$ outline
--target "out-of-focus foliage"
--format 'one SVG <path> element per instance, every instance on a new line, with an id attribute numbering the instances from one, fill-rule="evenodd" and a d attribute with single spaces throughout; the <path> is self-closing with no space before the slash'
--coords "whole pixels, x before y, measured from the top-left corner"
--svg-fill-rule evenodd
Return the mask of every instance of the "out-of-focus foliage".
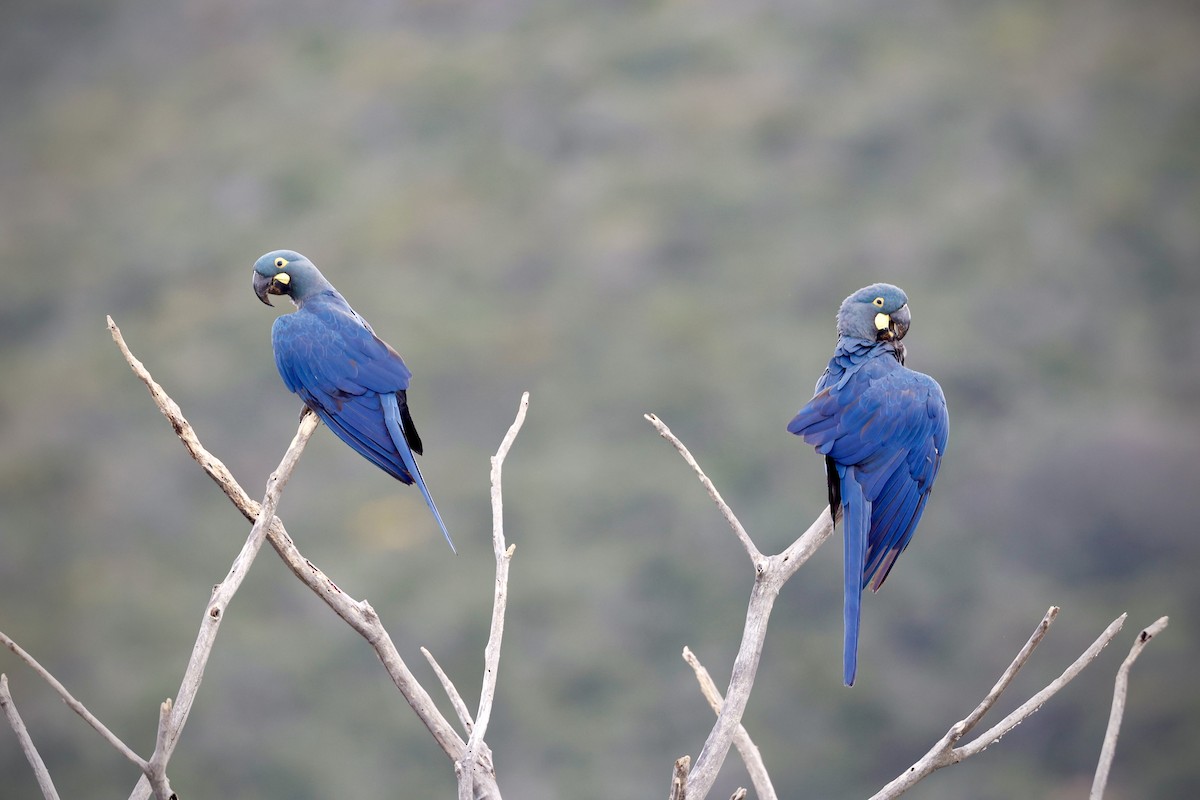
<path id="1" fill-rule="evenodd" d="M 529 421 L 507 464 L 507 532 L 517 548 L 492 742 L 506 795 L 526 799 L 652 796 L 666 788 L 672 758 L 697 751 L 712 719 L 678 653 L 689 643 L 721 681 L 737 644 L 751 575 L 745 557 L 683 464 L 640 417 L 655 410 L 694 450 L 764 550 L 781 549 L 822 509 L 821 462 L 783 429 L 833 350 L 833 312 L 846 293 L 877 278 L 902 285 L 914 302 L 909 364 L 938 378 L 951 404 L 951 448 L 923 526 L 881 596 L 865 599 L 859 686 L 840 687 L 840 553 L 828 546 L 783 592 L 747 721 L 784 796 L 862 797 L 905 767 L 981 697 L 1051 603 L 1065 611 L 1016 691 L 1031 692 L 1059 671 L 1120 611 L 1131 612 L 1121 643 L 1058 699 L 981 758 L 931 778 L 923 798 L 1078 797 L 1098 756 L 1114 671 L 1137 627 L 1170 613 L 1173 625 L 1138 663 L 1110 792 L 1113 798 L 1182 798 L 1200 782 L 1196 474 L 1200 450 L 1200 185 L 1200 14 L 1183 2 L 653 2 L 210 3 L 52 0 L 0 7 L 0 375 L 0 626 L 37 655 L 136 750 L 152 749 L 157 703 L 175 692 L 209 588 L 222 576 L 249 527 L 188 459 L 106 337 L 106 312 L 249 491 L 257 493 L 291 437 L 300 409 L 276 376 L 269 348 L 270 314 L 250 294 L 250 264 L 262 251 L 287 246 L 308 254 L 415 370 L 410 400 L 427 447 L 422 467 L 463 555 L 451 558 L 419 498 L 319 431 L 284 497 L 282 513 L 301 548 L 353 594 L 371 599 L 416 670 L 427 645 L 469 694 L 477 687 L 492 591 L 486 470 L 523 388 L 533 392 Z M 186 796 L 255 798 L 450 797 L 454 776 L 368 651 L 265 552 L 230 610 L 171 774 Z M 132 771 L 11 657 L 0 664 L 65 796 L 119 797 L 132 786 Z M 4 797 L 34 798 L 37 790 L 13 738 L 0 732 Z M 746 781 L 734 758 L 714 796 Z"/>

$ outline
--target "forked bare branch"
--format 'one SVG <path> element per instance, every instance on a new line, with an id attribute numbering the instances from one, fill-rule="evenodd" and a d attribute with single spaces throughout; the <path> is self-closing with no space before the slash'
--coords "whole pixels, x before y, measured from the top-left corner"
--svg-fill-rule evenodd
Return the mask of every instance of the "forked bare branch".
<path id="1" fill-rule="evenodd" d="M 781 588 L 833 533 L 833 520 L 827 508 L 798 539 L 777 556 L 764 556 L 751 539 L 726 502 L 686 447 L 656 415 L 647 413 L 645 417 L 679 453 L 693 470 L 748 554 L 756 573 L 747 610 L 742 640 L 734 662 L 728 689 L 716 722 L 687 777 L 686 794 L 695 800 L 702 800 L 712 788 L 738 729 L 753 687 L 773 605 Z"/>
<path id="2" fill-rule="evenodd" d="M 1126 618 L 1125 613 L 1115 619 L 1097 639 L 1060 676 L 998 723 L 968 744 L 955 748 L 956 744 L 993 706 L 1015 675 L 1028 660 L 1058 613 L 1058 607 L 1051 607 L 1029 640 L 979 706 L 967 717 L 954 724 L 940 740 L 920 760 L 874 795 L 870 800 L 887 800 L 898 797 L 938 769 L 958 763 L 985 750 L 1038 710 L 1098 657 L 1101 652 L 1119 631 Z"/>
<path id="3" fill-rule="evenodd" d="M 431 697 L 406 665 L 375 611 L 366 600 L 358 601 L 348 595 L 322 571 L 300 553 L 278 517 L 262 515 L 260 505 L 249 497 L 222 462 L 204 447 L 177 405 L 129 350 L 111 316 L 108 321 L 110 333 L 135 375 L 145 384 L 160 412 L 164 415 L 191 456 L 216 483 L 241 513 L 253 523 L 263 516 L 267 519 L 266 538 L 290 570 L 340 617 L 371 645 L 396 686 L 451 762 L 459 762 L 467 745 L 437 708 Z M 500 799 L 500 793 L 492 771 L 490 749 L 481 741 L 478 756 L 479 772 L 475 789 L 475 800 Z M 149 795 L 139 787 L 131 797 L 143 800 Z"/>

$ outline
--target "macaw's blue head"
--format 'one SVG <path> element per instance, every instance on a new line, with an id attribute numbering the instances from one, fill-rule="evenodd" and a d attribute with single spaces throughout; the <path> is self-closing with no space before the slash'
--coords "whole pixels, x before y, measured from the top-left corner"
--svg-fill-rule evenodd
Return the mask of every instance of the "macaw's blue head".
<path id="1" fill-rule="evenodd" d="M 843 301 L 837 316 L 837 326 L 839 337 L 857 338 L 872 341 L 888 341 L 899 342 L 908 331 L 911 320 L 907 297 L 901 289 L 890 284 L 878 283 L 858 290 Z"/>
<path id="2" fill-rule="evenodd" d="M 299 305 L 310 296 L 332 288 L 326 279 L 306 257 L 294 251 L 288 250 L 276 250 L 263 255 L 255 262 L 253 278 L 253 291 L 264 304 L 271 305 L 268 295 L 286 295 Z"/>

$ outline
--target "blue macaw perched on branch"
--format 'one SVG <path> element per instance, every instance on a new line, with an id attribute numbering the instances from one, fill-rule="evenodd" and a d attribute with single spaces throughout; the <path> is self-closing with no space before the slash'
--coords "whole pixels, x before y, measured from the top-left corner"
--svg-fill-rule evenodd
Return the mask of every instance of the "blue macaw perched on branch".
<path id="1" fill-rule="evenodd" d="M 901 342 L 912 320 L 905 293 L 895 286 L 879 283 L 861 289 L 843 300 L 837 316 L 838 341 L 833 358 L 816 385 L 816 393 L 787 426 L 790 432 L 802 437 L 825 457 L 830 510 L 834 517 L 842 516 L 844 535 L 844 683 L 852 686 L 856 673 L 861 594 L 874 577 L 873 591 L 877 591 L 911 538 L 923 512 L 944 453 L 948 434 L 948 412 L 943 392 L 934 379 L 904 367 L 905 349 Z"/>
<path id="2" fill-rule="evenodd" d="M 405 399 L 412 374 L 396 351 L 383 341 L 307 258 L 291 250 L 277 250 L 261 256 L 254 265 L 253 290 L 262 302 L 271 305 L 268 295 L 287 295 L 297 307 L 296 312 L 277 317 L 271 331 L 276 364 L 287 389 L 297 394 L 341 440 L 381 469 L 407 485 L 416 482 L 453 552 L 454 546 L 413 456 L 424 451 Z"/>

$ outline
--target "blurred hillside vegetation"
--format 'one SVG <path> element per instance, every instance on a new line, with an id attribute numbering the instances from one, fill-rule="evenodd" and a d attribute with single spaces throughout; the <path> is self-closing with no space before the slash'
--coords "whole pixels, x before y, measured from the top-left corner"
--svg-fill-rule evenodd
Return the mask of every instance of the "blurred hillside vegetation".
<path id="1" fill-rule="evenodd" d="M 301 549 L 353 595 L 370 599 L 415 670 L 427 645 L 474 700 L 492 595 L 486 470 L 523 389 L 532 391 L 531 416 L 506 465 L 507 534 L 517 547 L 492 743 L 505 796 L 530 800 L 660 796 L 673 758 L 698 751 L 712 719 L 678 653 L 687 643 L 723 682 L 737 645 L 752 575 L 743 553 L 685 466 L 641 418 L 653 410 L 690 446 L 764 551 L 779 551 L 822 510 L 821 461 L 784 429 L 832 353 L 835 307 L 848 292 L 877 279 L 901 284 L 913 301 L 908 363 L 940 380 L 952 411 L 950 450 L 922 528 L 880 596 L 866 599 L 858 686 L 840 687 L 840 547 L 828 546 L 785 587 L 746 720 L 784 797 L 861 798 L 900 772 L 985 693 L 1051 603 L 1064 612 L 1014 692 L 1040 689 L 1123 610 L 1131 616 L 1117 646 L 1034 718 L 980 758 L 930 778 L 921 798 L 1083 797 L 1096 763 L 1116 668 L 1138 628 L 1167 613 L 1172 627 L 1137 663 L 1109 798 L 1184 798 L 1200 783 L 1196 465 L 1200 457 L 1200 14 L 1191 2 L 994 3 L 728 0 L 701 2 L 233 2 L 25 0 L 0 7 L 0 531 L 0 627 L 29 648 L 135 750 L 151 751 L 158 703 L 175 692 L 211 585 L 223 576 L 248 527 L 184 453 L 107 337 L 105 313 L 251 494 L 257 495 L 294 432 L 300 405 L 279 383 L 268 344 L 272 315 L 250 293 L 250 265 L 263 251 L 286 246 L 309 255 L 415 371 L 410 402 L 427 447 L 421 466 L 463 555 L 451 557 L 420 499 L 319 430 L 284 496 L 281 513 Z M 170 776 L 185 797 L 452 797 L 453 772 L 389 684 L 370 651 L 265 552 L 229 612 Z M 0 665 L 65 797 L 125 797 L 132 771 L 12 657 Z M 0 774 L 8 800 L 38 796 L 14 738 L 0 731 Z M 713 797 L 746 780 L 733 757 Z"/>

